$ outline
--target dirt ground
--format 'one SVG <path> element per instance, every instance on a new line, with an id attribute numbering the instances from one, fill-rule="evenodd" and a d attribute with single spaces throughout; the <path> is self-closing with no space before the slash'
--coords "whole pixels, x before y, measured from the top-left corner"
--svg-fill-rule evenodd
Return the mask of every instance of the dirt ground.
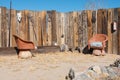
<path id="1" fill-rule="evenodd" d="M 106 54 L 106 56 L 95 56 L 88 54 L 86 55 L 81 53 L 73 52 L 75 53 L 69 52 L 63 52 L 65 53 L 60 52 L 57 52 L 53 53 L 46 53 L 38 54 L 34 55 L 37 56 L 30 59 L 18 59 L 17 55 L 7 56 L 0 56 L 0 76 L 1 80 L 65 80 L 65 77 L 69 71 L 70 68 L 72 68 L 76 71 L 74 72 L 80 72 L 84 71 L 88 68 L 93 65 L 98 65 L 107 66 L 111 64 L 118 58 L 120 58 L 120 55 L 110 54 Z"/>

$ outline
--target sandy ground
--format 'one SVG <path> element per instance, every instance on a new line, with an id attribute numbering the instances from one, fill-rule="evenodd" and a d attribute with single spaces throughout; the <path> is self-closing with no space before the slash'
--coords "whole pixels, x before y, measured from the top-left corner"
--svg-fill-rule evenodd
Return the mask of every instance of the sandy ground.
<path id="1" fill-rule="evenodd" d="M 95 56 L 87 54 L 87 55 L 82 54 L 75 52 L 76 53 L 69 52 L 63 53 L 58 52 L 54 53 L 36 54 L 36 57 L 34 57 L 30 59 L 19 59 L 18 60 L 17 55 L 7 56 L 0 56 L 0 80 L 65 80 L 65 77 L 69 71 L 70 68 L 72 68 L 76 71 L 74 72 L 80 72 L 84 71 L 88 68 L 93 65 L 97 65 L 108 66 L 108 65 L 113 63 L 117 58 L 120 58 L 120 55 L 110 54 L 105 55 L 107 56 Z"/>

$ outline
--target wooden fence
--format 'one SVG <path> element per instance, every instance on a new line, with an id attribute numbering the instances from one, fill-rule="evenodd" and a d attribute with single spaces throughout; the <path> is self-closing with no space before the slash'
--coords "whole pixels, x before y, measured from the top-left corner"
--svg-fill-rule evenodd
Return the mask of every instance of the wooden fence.
<path id="1" fill-rule="evenodd" d="M 12 47 L 16 46 L 15 40 L 14 39 L 12 35 L 15 34 L 25 40 L 29 40 L 34 42 L 36 46 L 50 46 L 56 43 L 59 45 L 63 44 L 63 43 L 67 44 L 70 48 L 80 47 L 81 50 L 85 50 L 84 49 L 87 45 L 88 41 L 94 34 L 99 33 L 107 34 L 109 39 L 107 45 L 107 52 L 110 53 L 116 54 L 120 54 L 120 8 L 110 9 L 101 9 L 94 11 L 90 10 L 86 10 L 82 11 L 74 12 L 63 13 L 55 11 L 34 11 L 24 10 L 20 11 L 16 10 L 11 10 L 11 14 L 10 15 L 10 10 L 5 8 L 6 7 L 0 7 L 0 47 Z M 115 19 L 117 22 L 117 31 L 112 31 L 112 23 Z M 19 22 L 17 18 L 17 13 L 21 13 L 22 15 L 21 21 Z"/>

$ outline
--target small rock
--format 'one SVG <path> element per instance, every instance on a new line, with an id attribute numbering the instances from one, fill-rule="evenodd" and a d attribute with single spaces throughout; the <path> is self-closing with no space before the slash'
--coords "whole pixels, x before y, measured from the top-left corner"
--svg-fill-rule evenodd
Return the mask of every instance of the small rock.
<path id="1" fill-rule="evenodd" d="M 66 44 L 62 44 L 61 46 L 60 44 L 60 50 L 61 52 L 68 51 L 69 50 L 67 45 Z"/>
<path id="2" fill-rule="evenodd" d="M 100 66 L 93 66 L 89 68 L 89 70 L 93 70 L 96 74 L 101 74 L 102 73 L 101 70 Z"/>
<path id="3" fill-rule="evenodd" d="M 29 51 L 20 51 L 19 54 L 19 58 L 24 59 L 31 58 L 32 56 L 31 52 Z"/>
<path id="4" fill-rule="evenodd" d="M 100 56 L 100 55 L 104 56 L 105 55 L 105 51 L 102 51 L 98 49 L 94 49 L 92 54 L 96 56 Z"/>

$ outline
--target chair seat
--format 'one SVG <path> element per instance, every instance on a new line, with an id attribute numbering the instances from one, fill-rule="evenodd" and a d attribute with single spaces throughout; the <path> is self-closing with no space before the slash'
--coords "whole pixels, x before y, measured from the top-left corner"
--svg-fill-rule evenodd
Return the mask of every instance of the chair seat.
<path id="1" fill-rule="evenodd" d="M 91 42 L 90 45 L 90 47 L 102 47 L 102 42 Z"/>
<path id="2" fill-rule="evenodd" d="M 97 34 L 95 35 L 91 38 L 90 39 L 88 42 L 88 46 L 89 50 L 91 48 L 98 48 L 103 50 L 106 46 L 106 42 L 108 39 L 107 35 L 103 34 Z"/>

